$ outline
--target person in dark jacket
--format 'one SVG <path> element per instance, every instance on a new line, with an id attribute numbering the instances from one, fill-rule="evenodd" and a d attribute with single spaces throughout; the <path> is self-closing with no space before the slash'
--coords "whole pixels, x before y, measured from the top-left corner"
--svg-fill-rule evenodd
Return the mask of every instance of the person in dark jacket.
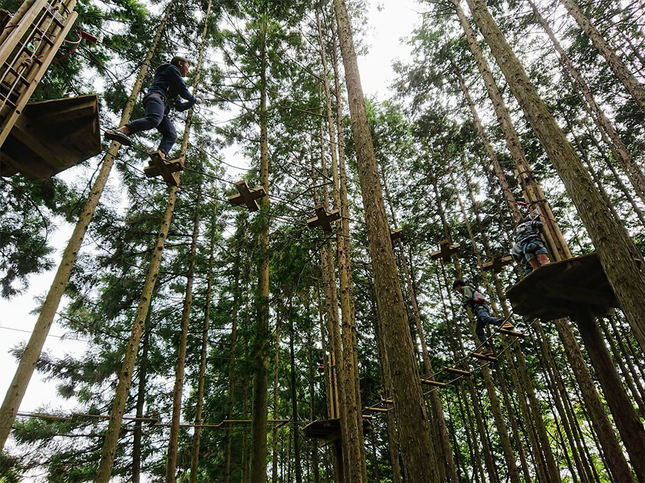
<path id="1" fill-rule="evenodd" d="M 482 347 L 479 352 L 483 355 L 492 355 L 492 351 L 485 335 L 484 330 L 485 326 L 491 324 L 495 325 L 506 330 L 514 330 L 514 326 L 511 323 L 490 315 L 490 309 L 484 296 L 472 286 L 465 283 L 463 280 L 458 279 L 453 282 L 453 289 L 462 294 L 462 304 L 467 307 L 471 307 L 476 317 L 476 324 L 475 331 L 478 338 L 482 345 Z"/>
<path id="2" fill-rule="evenodd" d="M 190 60 L 180 56 L 175 56 L 169 64 L 163 64 L 156 69 L 153 81 L 148 89 L 143 101 L 145 112 L 145 117 L 137 119 L 115 129 L 108 130 L 105 134 L 106 138 L 128 146 L 132 144 L 130 135 L 156 128 L 161 133 L 162 138 L 157 152 L 161 158 L 165 159 L 177 139 L 177 133 L 173 124 L 168 116 L 171 106 L 181 112 L 190 108 L 198 101 L 189 91 L 183 79 L 189 74 Z"/>
<path id="3" fill-rule="evenodd" d="M 549 263 L 549 259 L 545 245 L 540 236 L 540 232 L 543 226 L 542 222 L 528 218 L 524 218 L 519 222 L 514 231 L 514 241 L 533 270 L 537 269 L 538 267 Z"/>

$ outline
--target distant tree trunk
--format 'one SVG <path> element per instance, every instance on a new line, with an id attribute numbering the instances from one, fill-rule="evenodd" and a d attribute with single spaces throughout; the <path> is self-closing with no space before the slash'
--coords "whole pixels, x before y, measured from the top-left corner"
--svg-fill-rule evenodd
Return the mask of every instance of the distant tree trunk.
<path id="1" fill-rule="evenodd" d="M 147 320 L 142 342 L 142 351 L 139 369 L 139 377 L 137 393 L 136 410 L 135 416 L 137 419 L 134 424 L 132 458 L 133 456 L 132 471 L 132 479 L 133 483 L 139 483 L 141 470 L 141 451 L 142 429 L 142 422 L 139 418 L 143 418 L 145 404 L 147 373 L 149 365 L 148 357 L 149 347 L 149 338 L 151 329 L 149 316 Z"/>
<path id="2" fill-rule="evenodd" d="M 193 437 L 190 479 L 191 483 L 196 483 L 199 464 L 200 439 L 202 430 L 199 426 L 203 422 L 202 418 L 204 387 L 204 381 L 206 370 L 208 351 L 208 338 L 210 323 L 210 316 L 215 248 L 216 235 L 215 224 L 217 217 L 217 203 L 213 208 L 213 213 L 211 227 L 212 231 L 210 239 L 208 272 L 207 279 L 207 287 L 205 299 L 205 303 L 204 320 L 202 332 L 202 339 L 200 355 L 200 363 L 198 373 L 198 387 L 196 399 L 195 426 Z"/>
<path id="3" fill-rule="evenodd" d="M 343 379 L 344 395 L 343 406 L 348 418 L 353 418 L 356 422 L 348 425 L 347 441 L 351 464 L 349 471 L 350 481 L 358 483 L 368 480 L 365 463 L 364 438 L 362 427 L 362 420 L 357 361 L 354 356 L 356 351 L 354 314 L 352 309 L 353 287 L 348 249 L 350 245 L 344 240 L 349 237 L 348 225 L 347 214 L 341 214 L 341 219 L 337 235 L 338 270 L 340 286 L 339 295 L 342 319 L 342 327 Z M 318 10 L 316 14 L 323 69 L 323 75 L 325 98 L 326 116 L 331 158 L 332 192 L 334 207 L 347 213 L 347 200 L 341 201 L 339 187 L 338 151 L 334 144 L 337 138 L 335 134 L 335 123 L 333 117 L 325 43 Z"/>
<path id="4" fill-rule="evenodd" d="M 561 2 L 592 42 L 601 55 L 604 57 L 611 69 L 642 109 L 645 109 L 645 88 L 640 84 L 611 47 L 581 10 L 574 0 L 561 0 Z"/>
<path id="5" fill-rule="evenodd" d="M 192 293 L 199 228 L 200 219 L 199 214 L 202 196 L 202 186 L 200 182 L 194 208 L 193 227 L 189 259 L 189 265 L 186 278 L 186 289 L 180 327 L 180 332 L 175 371 L 175 381 L 173 393 L 173 407 L 167 455 L 166 472 L 166 483 L 173 483 L 175 479 L 181 409 L 187 345 L 188 334 L 193 295 Z"/>
<path id="6" fill-rule="evenodd" d="M 258 283 L 256 305 L 257 316 L 253 356 L 255 363 L 254 393 L 253 402 L 251 470 L 250 478 L 255 483 L 266 482 L 267 438 L 268 385 L 267 366 L 267 348 L 269 336 L 269 199 L 266 195 L 260 202 L 261 210 L 259 215 L 262 229 L 258 239 Z M 268 13 L 264 12 L 262 16 L 260 38 L 260 113 L 260 183 L 268 194 L 269 191 L 269 170 L 267 126 L 267 57 L 266 46 Z"/>
<path id="7" fill-rule="evenodd" d="M 349 20 L 344 0 L 334 0 L 335 11 L 348 91 L 352 130 L 357 154 L 359 176 L 367 226 L 370 255 L 374 269 L 376 298 L 379 306 L 379 322 L 383 331 L 386 351 L 392 369 L 394 390 L 393 398 L 399 429 L 401 452 L 406 472 L 410 481 L 436 481 L 436 470 L 430 462 L 431 444 L 429 436 L 429 427 L 408 327 L 408 323 L 398 279 L 377 169 L 360 80 Z"/>
<path id="8" fill-rule="evenodd" d="M 593 242 L 607 277 L 641 347 L 645 349 L 645 275 L 639 267 L 643 260 L 630 239 L 624 227 L 611 216 L 592 180 L 559 127 L 492 18 L 482 0 L 468 0 L 471 11 L 502 71 L 512 91 L 563 182 Z"/>
<path id="9" fill-rule="evenodd" d="M 294 445 L 295 473 L 296 479 L 296 483 L 302 483 L 302 467 L 300 457 L 300 443 L 299 436 L 298 415 L 297 398 L 296 375 L 295 353 L 294 346 L 295 329 L 294 328 L 294 314 L 290 300 L 289 305 L 289 311 L 287 315 L 290 323 L 290 337 L 289 341 L 290 359 L 291 398 L 292 410 L 292 430 Z"/>
<path id="10" fill-rule="evenodd" d="M 37 363 L 65 289 L 68 283 L 87 229 L 101 196 L 120 146 L 120 143 L 112 142 L 102 161 L 101 167 L 64 252 L 54 279 L 44 302 L 30 338 L 24 350 L 14 377 L 8 389 L 0 411 L 0 452 L 3 449 L 30 380 Z M 128 122 L 144 81 L 169 17 L 173 1 L 170 0 L 165 9 L 162 18 L 142 64 L 131 93 L 123 109 L 120 123 L 124 124 Z"/>
<path id="11" fill-rule="evenodd" d="M 279 328 L 276 323 L 275 336 L 274 376 L 273 381 L 273 418 L 278 420 L 279 400 L 279 390 L 278 377 L 280 346 L 280 341 Z M 272 483 L 277 483 L 278 479 L 278 428 L 276 424 L 273 424 L 272 429 Z"/>

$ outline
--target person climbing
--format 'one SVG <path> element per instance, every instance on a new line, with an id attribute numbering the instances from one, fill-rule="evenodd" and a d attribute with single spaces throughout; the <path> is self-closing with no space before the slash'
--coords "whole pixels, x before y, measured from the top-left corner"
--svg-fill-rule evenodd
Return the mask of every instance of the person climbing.
<path id="1" fill-rule="evenodd" d="M 189 74 L 190 60 L 180 56 L 174 56 L 170 63 L 162 64 L 156 69 L 153 81 L 143 99 L 143 104 L 145 111 L 145 117 L 137 119 L 115 129 L 107 130 L 105 134 L 106 138 L 120 143 L 129 147 L 132 143 L 130 135 L 156 128 L 161 133 L 162 137 L 158 150 L 149 154 L 156 155 L 165 159 L 177 138 L 177 133 L 173 124 L 168 116 L 171 106 L 181 112 L 190 108 L 198 101 L 189 91 L 183 79 Z M 183 103 L 179 98 L 185 99 Z"/>
<path id="2" fill-rule="evenodd" d="M 530 265 L 533 271 L 540 266 L 550 263 L 545 245 L 540 236 L 540 232 L 543 226 L 542 222 L 525 217 L 521 220 L 516 227 L 513 235 L 515 244 L 519 247 L 526 260 Z"/>
<path id="3" fill-rule="evenodd" d="M 471 285 L 465 283 L 463 280 L 458 279 L 453 282 L 453 288 L 462 295 L 462 304 L 467 307 L 471 307 L 476 317 L 476 323 L 475 332 L 482 346 L 479 353 L 488 357 L 493 354 L 492 350 L 484 333 L 484 328 L 486 325 L 493 324 L 505 330 L 514 330 L 514 326 L 509 322 L 490 315 L 490 309 L 484 296 Z"/>

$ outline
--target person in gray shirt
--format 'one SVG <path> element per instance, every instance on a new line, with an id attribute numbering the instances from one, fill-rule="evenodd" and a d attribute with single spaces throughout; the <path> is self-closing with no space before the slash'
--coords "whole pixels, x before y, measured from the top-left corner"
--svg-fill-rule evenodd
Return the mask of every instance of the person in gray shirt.
<path id="1" fill-rule="evenodd" d="M 482 345 L 479 353 L 487 356 L 493 354 L 484 332 L 485 326 L 491 324 L 495 325 L 506 330 L 513 330 L 514 326 L 509 322 L 504 322 L 504 320 L 490 315 L 490 308 L 484 296 L 471 285 L 467 284 L 462 280 L 458 279 L 453 282 L 453 288 L 462 295 L 462 304 L 466 307 L 471 307 L 476 317 L 476 322 L 475 331 L 478 338 Z"/>

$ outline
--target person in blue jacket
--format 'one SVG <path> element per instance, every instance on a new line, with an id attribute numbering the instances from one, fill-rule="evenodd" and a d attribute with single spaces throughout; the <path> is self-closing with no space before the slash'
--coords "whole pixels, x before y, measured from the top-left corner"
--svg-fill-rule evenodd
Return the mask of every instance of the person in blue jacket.
<path id="1" fill-rule="evenodd" d="M 148 89 L 143 101 L 145 112 L 145 117 L 137 119 L 115 129 L 107 130 L 105 134 L 106 138 L 128 146 L 132 144 L 130 135 L 156 128 L 161 133 L 162 138 L 157 152 L 164 160 L 177 139 L 177 133 L 173 123 L 168 116 L 171 106 L 181 112 L 190 108 L 198 101 L 189 91 L 183 79 L 189 74 L 190 60 L 180 56 L 175 56 L 170 63 L 162 64 L 156 69 L 153 81 Z"/>

